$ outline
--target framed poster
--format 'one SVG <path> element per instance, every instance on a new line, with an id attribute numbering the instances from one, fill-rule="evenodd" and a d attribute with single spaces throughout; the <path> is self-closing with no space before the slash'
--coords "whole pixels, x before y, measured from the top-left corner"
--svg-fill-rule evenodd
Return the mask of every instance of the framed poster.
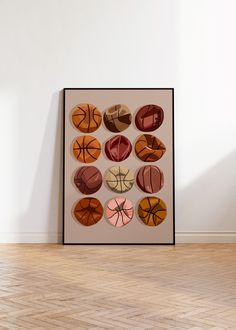
<path id="1" fill-rule="evenodd" d="M 174 216 L 174 88 L 64 88 L 64 151 L 63 206 L 63 244 L 175 244 Z"/>

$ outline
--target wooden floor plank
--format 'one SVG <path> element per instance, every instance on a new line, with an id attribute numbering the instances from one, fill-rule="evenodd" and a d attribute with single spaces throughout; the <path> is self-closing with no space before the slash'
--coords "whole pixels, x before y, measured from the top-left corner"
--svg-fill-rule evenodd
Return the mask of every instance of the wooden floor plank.
<path id="1" fill-rule="evenodd" d="M 225 329 L 236 329 L 236 244 L 179 244 L 175 246 L 71 246 L 35 244 L 1 244 L 0 254 L 0 329 L 98 329 L 132 329 L 136 330 L 155 329 L 191 329 L 195 330 L 204 329 L 216 330 Z"/>

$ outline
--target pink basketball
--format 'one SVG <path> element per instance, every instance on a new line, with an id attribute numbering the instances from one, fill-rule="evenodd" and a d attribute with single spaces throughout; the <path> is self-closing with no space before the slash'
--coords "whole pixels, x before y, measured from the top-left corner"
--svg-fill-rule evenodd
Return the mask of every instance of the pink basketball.
<path id="1" fill-rule="evenodd" d="M 105 211 L 105 214 L 107 219 L 110 223 L 111 224 L 116 227 L 121 227 L 129 223 L 133 217 L 134 213 L 132 202 L 128 199 L 119 197 L 120 198 L 115 198 L 110 200 L 107 204 Z"/>

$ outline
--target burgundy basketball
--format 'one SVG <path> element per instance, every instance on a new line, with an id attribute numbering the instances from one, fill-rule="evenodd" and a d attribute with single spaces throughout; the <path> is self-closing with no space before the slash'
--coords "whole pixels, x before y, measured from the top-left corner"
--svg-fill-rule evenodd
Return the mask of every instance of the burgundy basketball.
<path id="1" fill-rule="evenodd" d="M 141 190 L 147 193 L 157 193 L 163 186 L 164 180 L 163 173 L 160 169 L 159 167 L 153 165 L 149 165 L 140 168 L 137 174 L 136 180 L 137 184 Z"/>
<path id="2" fill-rule="evenodd" d="M 116 135 L 106 142 L 105 147 L 105 151 L 106 155 L 109 159 L 113 161 L 118 162 L 122 161 L 128 158 L 132 150 L 132 146 L 129 140 L 129 139 L 122 135 Z"/>
<path id="3" fill-rule="evenodd" d="M 135 117 L 135 123 L 137 128 L 142 131 L 146 132 L 150 132 L 155 130 L 160 127 L 164 119 L 164 114 L 163 110 L 160 106 L 151 104 L 147 105 L 146 105 L 141 108 L 140 108 Z"/>
<path id="4" fill-rule="evenodd" d="M 102 182 L 102 175 L 99 169 L 94 166 L 81 166 L 77 171 L 74 178 L 74 182 L 77 187 L 80 191 L 82 193 L 87 195 L 88 194 L 92 194 L 96 192 L 101 188 Z"/>

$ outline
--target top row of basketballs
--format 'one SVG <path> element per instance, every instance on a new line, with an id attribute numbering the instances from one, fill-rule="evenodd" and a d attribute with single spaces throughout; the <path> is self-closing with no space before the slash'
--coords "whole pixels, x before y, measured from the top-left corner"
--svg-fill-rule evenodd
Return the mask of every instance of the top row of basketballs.
<path id="1" fill-rule="evenodd" d="M 93 132 L 97 130 L 101 124 L 102 120 L 102 113 L 96 106 L 92 104 L 83 103 L 74 107 L 72 111 L 72 121 L 75 127 L 79 130 L 84 133 L 89 133 Z M 137 112 L 135 116 L 135 124 L 137 128 L 141 131 L 146 132 L 150 132 L 158 129 L 161 125 L 164 119 L 164 114 L 163 110 L 160 106 L 152 104 L 148 104 L 141 107 Z M 132 119 L 132 115 L 130 109 L 125 105 L 121 104 L 117 104 L 107 109 L 104 113 L 103 117 L 104 123 L 107 129 L 112 132 L 121 132 L 125 130 L 130 126 Z"/>

